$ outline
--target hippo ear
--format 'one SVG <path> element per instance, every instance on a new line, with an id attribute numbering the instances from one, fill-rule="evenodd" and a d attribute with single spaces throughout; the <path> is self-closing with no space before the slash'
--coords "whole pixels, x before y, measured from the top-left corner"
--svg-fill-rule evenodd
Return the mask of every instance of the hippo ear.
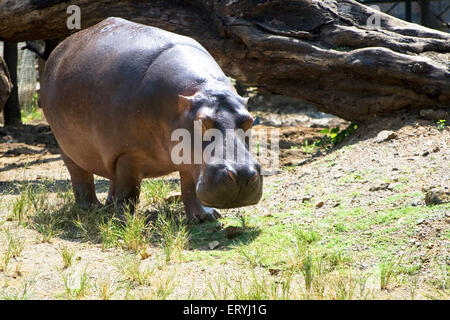
<path id="1" fill-rule="evenodd" d="M 248 106 L 247 106 L 249 98 L 247 97 L 244 98 L 244 97 L 239 96 L 240 99 L 239 99 L 243 105 L 244 105 L 247 110 L 248 108 Z"/>

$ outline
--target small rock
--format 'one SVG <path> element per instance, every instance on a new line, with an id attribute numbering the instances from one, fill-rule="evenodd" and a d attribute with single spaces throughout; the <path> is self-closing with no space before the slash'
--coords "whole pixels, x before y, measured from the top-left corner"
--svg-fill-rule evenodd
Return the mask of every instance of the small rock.
<path id="1" fill-rule="evenodd" d="M 218 246 L 219 248 L 220 242 L 216 240 L 214 241 L 212 241 L 208 243 L 208 247 L 212 250 L 217 248 Z"/>
<path id="2" fill-rule="evenodd" d="M 437 145 L 436 147 L 432 149 L 432 153 L 433 151 L 435 153 L 440 151 L 440 149 Z"/>
<path id="3" fill-rule="evenodd" d="M 388 189 L 389 185 L 389 183 L 381 183 L 378 185 L 370 187 L 369 191 L 375 191 L 384 190 Z"/>
<path id="4" fill-rule="evenodd" d="M 427 206 L 440 204 L 448 201 L 446 194 L 444 192 L 437 190 L 430 190 L 426 192 L 425 197 L 425 203 Z"/>
<path id="5" fill-rule="evenodd" d="M 422 153 L 422 156 L 425 157 L 429 155 L 431 153 L 428 151 L 426 151 Z"/>
<path id="6" fill-rule="evenodd" d="M 397 135 L 394 131 L 384 130 L 380 132 L 379 132 L 377 136 L 376 141 L 379 143 L 393 139 L 397 137 Z"/>
<path id="7" fill-rule="evenodd" d="M 429 249 L 432 249 L 433 248 L 433 244 L 431 243 L 429 243 L 425 246 Z"/>
<path id="8" fill-rule="evenodd" d="M 145 250 L 143 250 L 140 254 L 141 260 L 144 260 L 151 256 L 151 254 L 150 254 Z"/>
<path id="9" fill-rule="evenodd" d="M 302 199 L 302 203 L 306 202 L 311 200 L 312 196 L 308 195 L 304 196 Z"/>
<path id="10" fill-rule="evenodd" d="M 273 275 L 277 275 L 279 274 L 281 270 L 279 269 L 274 269 L 270 268 L 269 271 L 270 274 Z"/>
<path id="11" fill-rule="evenodd" d="M 325 202 L 321 201 L 316 204 L 316 208 L 320 208 L 325 204 L 323 203 Z"/>
<path id="12" fill-rule="evenodd" d="M 226 237 L 229 239 L 233 239 L 241 235 L 244 231 L 245 230 L 241 227 L 238 227 L 230 226 L 225 229 Z"/>
<path id="13" fill-rule="evenodd" d="M 165 200 L 166 203 L 174 203 L 181 202 L 182 200 L 181 194 L 177 194 L 179 193 L 175 194 L 168 194 L 170 195 L 166 197 Z"/>
<path id="14" fill-rule="evenodd" d="M 420 206 L 420 200 L 414 200 L 411 202 L 411 206 L 417 207 L 415 206 Z"/>

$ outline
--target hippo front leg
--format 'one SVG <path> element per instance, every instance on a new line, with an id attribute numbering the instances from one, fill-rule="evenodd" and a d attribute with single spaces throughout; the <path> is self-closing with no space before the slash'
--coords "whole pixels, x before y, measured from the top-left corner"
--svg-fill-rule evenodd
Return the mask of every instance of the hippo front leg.
<path id="1" fill-rule="evenodd" d="M 181 190 L 182 199 L 185 209 L 188 220 L 196 222 L 213 221 L 220 217 L 219 212 L 214 208 L 207 207 L 201 204 L 199 200 L 196 195 L 195 188 L 195 182 L 190 173 L 180 172 Z"/>
<path id="2" fill-rule="evenodd" d="M 131 214 L 133 214 L 139 199 L 141 176 L 137 168 L 135 159 L 129 155 L 121 155 L 116 162 L 115 175 L 114 179 L 110 180 L 110 186 L 108 196 L 106 201 L 106 205 L 113 205 L 116 207 L 117 213 L 120 219 L 123 219 L 125 211 L 129 210 Z"/>

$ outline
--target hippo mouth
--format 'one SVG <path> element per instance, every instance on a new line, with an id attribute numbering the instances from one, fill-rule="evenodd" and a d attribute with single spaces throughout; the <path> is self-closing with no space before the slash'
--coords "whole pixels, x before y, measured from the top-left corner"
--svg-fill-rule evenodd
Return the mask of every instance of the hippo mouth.
<path id="1" fill-rule="evenodd" d="M 203 201 L 200 200 L 200 201 L 204 206 L 213 208 L 222 209 L 227 209 L 238 208 L 253 205 L 257 204 L 259 201 L 259 199 L 256 200 L 252 202 L 238 202 L 240 201 L 221 203 L 210 203 Z"/>
<path id="2" fill-rule="evenodd" d="M 251 186 L 247 186 L 244 188 L 240 188 L 232 184 L 225 183 L 220 185 L 213 185 L 206 183 L 200 183 L 197 185 L 196 192 L 197 197 L 204 206 L 220 209 L 227 209 L 243 207 L 257 204 L 262 196 L 262 176 L 260 176 L 257 183 Z"/>

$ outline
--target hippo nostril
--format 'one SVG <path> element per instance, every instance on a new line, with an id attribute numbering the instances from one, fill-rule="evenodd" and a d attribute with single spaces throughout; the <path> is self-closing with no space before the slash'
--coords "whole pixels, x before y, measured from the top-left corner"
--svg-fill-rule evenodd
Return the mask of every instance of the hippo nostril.
<path id="1" fill-rule="evenodd" d="M 250 179 L 249 182 L 251 184 L 253 184 L 257 181 L 258 177 L 258 173 L 257 175 L 256 171 Z"/>
<path id="2" fill-rule="evenodd" d="M 228 175 L 231 179 L 232 180 L 235 182 L 236 182 L 236 180 L 235 176 L 232 171 L 231 171 L 227 169 L 227 173 Z"/>

